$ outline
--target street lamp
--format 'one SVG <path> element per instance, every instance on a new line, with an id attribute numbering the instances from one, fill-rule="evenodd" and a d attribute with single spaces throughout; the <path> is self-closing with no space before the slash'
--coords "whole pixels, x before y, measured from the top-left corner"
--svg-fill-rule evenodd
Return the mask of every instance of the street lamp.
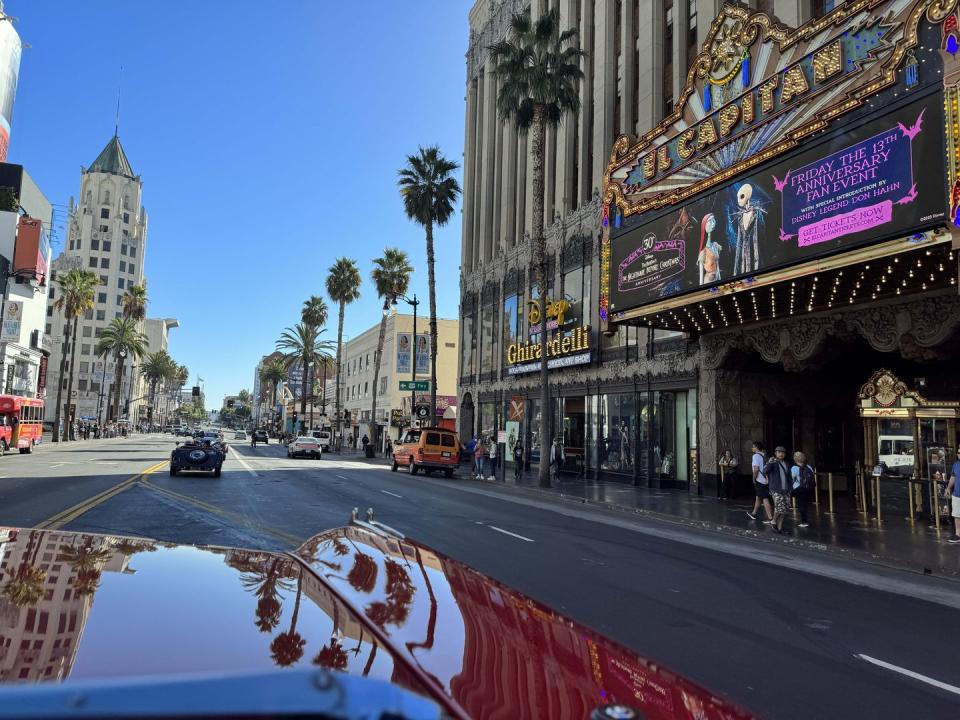
<path id="1" fill-rule="evenodd" d="M 413 427 L 416 392 L 415 388 L 417 357 L 416 351 L 417 343 L 417 308 L 420 303 L 415 293 L 412 299 L 401 293 L 395 293 L 393 299 L 393 305 L 397 305 L 397 298 L 401 299 L 413 307 L 413 337 L 411 345 L 411 378 L 414 384 L 411 390 L 410 426 Z"/>

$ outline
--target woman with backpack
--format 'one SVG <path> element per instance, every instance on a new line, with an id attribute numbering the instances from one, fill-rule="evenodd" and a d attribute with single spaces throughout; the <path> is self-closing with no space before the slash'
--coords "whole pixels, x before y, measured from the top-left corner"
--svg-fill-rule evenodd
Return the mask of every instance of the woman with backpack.
<path id="1" fill-rule="evenodd" d="M 800 521 L 797 528 L 808 528 L 807 516 L 810 499 L 815 489 L 815 470 L 806 463 L 806 455 L 800 451 L 796 451 L 793 456 L 795 465 L 791 468 L 792 486 L 792 496 L 795 498 L 800 515 Z"/>

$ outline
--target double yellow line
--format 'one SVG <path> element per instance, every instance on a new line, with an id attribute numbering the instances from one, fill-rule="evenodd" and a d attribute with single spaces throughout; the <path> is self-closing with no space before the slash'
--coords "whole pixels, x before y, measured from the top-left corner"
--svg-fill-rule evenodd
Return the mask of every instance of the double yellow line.
<path id="1" fill-rule="evenodd" d="M 93 508 L 132 487 L 135 483 L 155 472 L 166 465 L 168 461 L 164 460 L 108 489 L 56 514 L 36 525 L 36 529 L 56 530 L 87 512 Z"/>

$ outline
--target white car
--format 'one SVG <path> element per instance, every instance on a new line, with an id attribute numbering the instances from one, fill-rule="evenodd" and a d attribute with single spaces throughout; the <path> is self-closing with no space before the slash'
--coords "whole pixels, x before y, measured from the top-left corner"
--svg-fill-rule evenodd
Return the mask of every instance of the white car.
<path id="1" fill-rule="evenodd" d="M 246 432 L 242 430 L 238 431 L 236 431 L 234 435 L 234 440 L 246 440 L 247 438 Z"/>
<path id="2" fill-rule="evenodd" d="M 310 436 L 301 436 L 288 443 L 287 448 L 287 458 L 293 458 L 298 456 L 313 457 L 319 459 L 322 457 L 322 448 L 318 439 Z"/>

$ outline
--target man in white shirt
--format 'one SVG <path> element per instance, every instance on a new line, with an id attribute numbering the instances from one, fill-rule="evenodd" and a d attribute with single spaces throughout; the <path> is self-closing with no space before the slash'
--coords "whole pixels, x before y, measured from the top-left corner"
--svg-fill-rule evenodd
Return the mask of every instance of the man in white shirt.
<path id="1" fill-rule="evenodd" d="M 759 441 L 754 441 L 751 446 L 752 456 L 752 472 L 755 495 L 755 501 L 752 511 L 747 513 L 751 519 L 756 520 L 759 509 L 762 502 L 767 518 L 763 523 L 772 525 L 773 519 L 773 510 L 770 496 L 769 483 L 763 472 L 766 461 L 763 444 Z"/>

